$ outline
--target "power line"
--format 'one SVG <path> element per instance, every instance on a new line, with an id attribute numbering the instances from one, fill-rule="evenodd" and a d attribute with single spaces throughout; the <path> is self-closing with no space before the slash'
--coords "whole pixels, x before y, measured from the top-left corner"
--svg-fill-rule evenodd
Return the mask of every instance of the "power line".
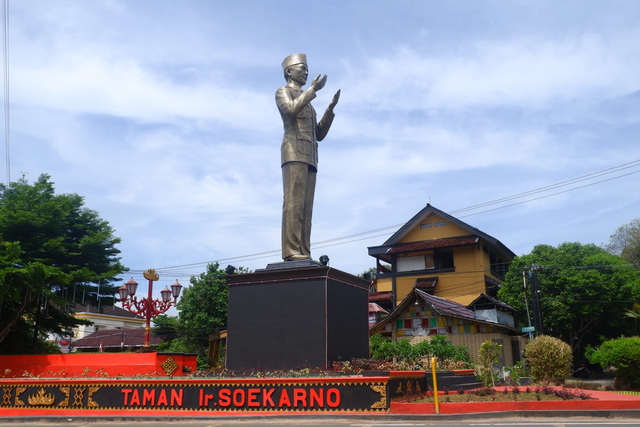
<path id="1" fill-rule="evenodd" d="M 575 178 L 539 188 L 514 195 L 479 204 L 449 212 L 450 214 L 454 214 L 476 209 L 499 203 L 508 201 L 534 194 L 546 191 L 591 179 L 623 170 L 639 166 L 640 164 L 640 160 L 636 160 L 634 161 L 592 173 Z"/>
<path id="2" fill-rule="evenodd" d="M 453 214 L 477 209 L 547 191 L 622 171 L 631 168 L 640 167 L 640 159 L 630 162 L 546 186 L 487 202 L 456 210 L 449 211 Z M 350 243 L 391 234 L 393 231 L 372 236 L 369 235 L 395 229 L 405 224 L 401 223 L 320 241 L 312 243 L 312 247 L 316 249 Z M 279 253 L 279 249 L 215 260 L 192 263 L 160 268 L 155 270 L 169 275 L 171 270 L 206 265 L 210 263 L 216 263 L 239 261 L 246 261 L 271 257 Z M 631 172 L 560 191 L 521 201 L 477 212 L 459 216 L 459 218 L 463 218 L 502 209 L 573 191 L 635 174 L 640 172 L 638 171 Z M 144 270 L 131 270 L 130 273 L 140 273 Z"/>
<path id="3" fill-rule="evenodd" d="M 507 205 L 478 212 L 470 214 L 459 216 L 462 218 L 476 215 L 497 210 L 522 204 L 565 193 L 579 189 L 591 186 L 623 177 L 638 173 L 640 173 L 640 169 L 639 171 L 631 172 L 626 174 L 587 184 L 569 189 L 527 200 Z"/>

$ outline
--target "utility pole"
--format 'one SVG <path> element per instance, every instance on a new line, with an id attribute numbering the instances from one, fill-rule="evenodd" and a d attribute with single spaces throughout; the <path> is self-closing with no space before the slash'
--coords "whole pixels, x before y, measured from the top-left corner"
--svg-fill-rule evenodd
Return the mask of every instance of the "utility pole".
<path id="1" fill-rule="evenodd" d="M 530 342 L 533 339 L 531 330 L 530 329 L 532 325 L 531 324 L 531 320 L 529 308 L 528 304 L 527 291 L 527 285 L 525 276 L 525 272 L 523 269 L 523 291 L 525 302 L 527 316 L 527 320 L 529 329 L 528 335 L 529 333 L 529 338 Z"/>
<path id="2" fill-rule="evenodd" d="M 532 300 L 534 321 L 536 336 L 540 335 L 544 332 L 543 327 L 541 308 L 540 299 L 540 292 L 538 284 L 537 271 L 538 268 L 535 263 L 533 263 L 530 270 L 531 278 Z"/>

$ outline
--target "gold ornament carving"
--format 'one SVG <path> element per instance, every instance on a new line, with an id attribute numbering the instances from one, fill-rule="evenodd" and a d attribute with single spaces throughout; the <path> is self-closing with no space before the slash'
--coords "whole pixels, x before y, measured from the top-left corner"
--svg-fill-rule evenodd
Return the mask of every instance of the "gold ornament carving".
<path id="1" fill-rule="evenodd" d="M 82 406 L 82 402 L 84 395 L 85 388 L 75 388 L 74 401 L 73 406 Z"/>
<path id="2" fill-rule="evenodd" d="M 380 394 L 381 399 L 373 404 L 370 408 L 373 409 L 386 409 L 387 404 L 386 393 L 386 385 L 370 385 L 370 388 L 375 392 Z"/>
<path id="3" fill-rule="evenodd" d="M 59 406 L 57 407 L 69 407 L 69 403 L 70 387 L 59 387 L 59 390 L 67 397 L 57 405 Z"/>
<path id="4" fill-rule="evenodd" d="M 3 397 L 2 406 L 8 405 L 9 406 L 11 405 L 11 401 L 12 393 L 13 388 L 11 387 L 7 388 L 3 388 Z"/>
<path id="5" fill-rule="evenodd" d="M 179 366 L 177 363 L 173 358 L 170 357 L 164 361 L 161 365 L 161 366 L 167 375 L 171 375 Z"/>
<path id="6" fill-rule="evenodd" d="M 154 281 L 158 281 L 159 280 L 159 276 L 154 269 L 149 269 L 143 272 L 143 276 L 148 280 Z"/>
<path id="7" fill-rule="evenodd" d="M 88 399 L 87 406 L 90 408 L 98 408 L 99 406 L 92 398 L 93 394 L 94 394 L 102 387 L 98 386 L 92 386 L 94 387 L 89 387 L 88 395 Z"/>
<path id="8" fill-rule="evenodd" d="M 56 397 L 51 394 L 46 392 L 44 388 L 41 388 L 38 393 L 28 397 L 28 401 L 31 406 L 48 406 L 53 405 Z M 18 399 L 16 394 L 16 404 Z"/>
<path id="9" fill-rule="evenodd" d="M 16 389 L 15 406 L 18 407 L 26 406 L 24 402 L 20 399 L 19 400 L 19 395 L 26 391 L 26 387 L 17 387 Z"/>

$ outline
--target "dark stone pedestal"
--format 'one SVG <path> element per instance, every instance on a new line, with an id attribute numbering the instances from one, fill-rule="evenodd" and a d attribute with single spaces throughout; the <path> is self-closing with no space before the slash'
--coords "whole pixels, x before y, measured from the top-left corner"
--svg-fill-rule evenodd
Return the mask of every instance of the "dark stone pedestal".
<path id="1" fill-rule="evenodd" d="M 334 361 L 368 357 L 368 281 L 330 267 L 314 265 L 296 267 L 292 261 L 290 269 L 280 263 L 276 269 L 272 264 L 266 269 L 254 273 L 229 276 L 228 324 L 226 367 L 231 370 L 246 369 L 284 369 L 327 367 Z"/>

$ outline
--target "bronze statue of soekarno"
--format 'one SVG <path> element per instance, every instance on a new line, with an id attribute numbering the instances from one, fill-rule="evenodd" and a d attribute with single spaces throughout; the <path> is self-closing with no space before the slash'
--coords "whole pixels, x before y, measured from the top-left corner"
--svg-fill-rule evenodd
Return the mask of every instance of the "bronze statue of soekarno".
<path id="1" fill-rule="evenodd" d="M 334 117 L 333 109 L 339 101 L 340 89 L 336 92 L 321 120 L 317 122 L 316 113 L 310 102 L 316 97 L 316 92 L 325 87 L 327 75 L 318 75 L 305 92 L 301 88 L 307 83 L 308 72 L 306 54 L 292 54 L 281 63 L 287 84 L 276 91 L 276 102 L 283 120 L 284 132 L 281 148 L 281 159 L 283 183 L 282 242 L 282 259 L 288 261 L 310 259 L 310 240 L 312 217 L 318 158 L 318 141 L 322 141 L 328 133 Z"/>

